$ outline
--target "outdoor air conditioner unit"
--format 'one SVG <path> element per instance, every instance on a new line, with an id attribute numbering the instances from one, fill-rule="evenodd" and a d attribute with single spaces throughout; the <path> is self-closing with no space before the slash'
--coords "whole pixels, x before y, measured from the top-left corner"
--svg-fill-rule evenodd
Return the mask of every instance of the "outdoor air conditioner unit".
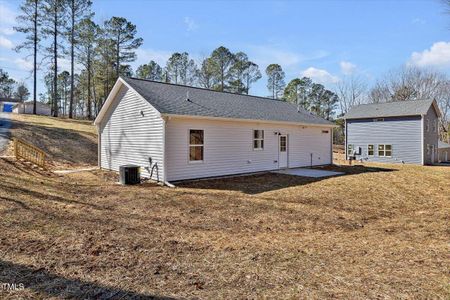
<path id="1" fill-rule="evenodd" d="M 136 165 L 123 165 L 119 167 L 119 176 L 120 176 L 119 180 L 121 184 L 127 184 L 125 185 L 132 184 L 136 184 L 140 183 L 140 167 Z"/>

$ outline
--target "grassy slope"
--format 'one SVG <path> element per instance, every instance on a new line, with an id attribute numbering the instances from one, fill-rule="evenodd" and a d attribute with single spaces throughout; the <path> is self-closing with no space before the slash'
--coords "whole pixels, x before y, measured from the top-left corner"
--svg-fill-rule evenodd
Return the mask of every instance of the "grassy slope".
<path id="1" fill-rule="evenodd" d="M 57 168 L 65 168 L 92 165 L 97 165 L 97 135 L 96 130 L 91 121 L 75 120 L 48 117 L 44 116 L 25 115 L 11 114 L 12 118 L 12 124 L 11 133 L 13 137 L 19 138 L 39 147 L 49 155 L 52 165 Z M 11 144 L 6 154 L 12 155 L 13 151 Z"/>
<path id="2" fill-rule="evenodd" d="M 26 289 L 20 292 L 0 292 L 0 296 L 36 298 L 63 297 L 84 298 L 133 297 L 147 295 L 211 298 L 290 298 L 447 298 L 450 292 L 448 288 L 448 250 L 450 195 L 450 169 L 442 167 L 389 166 L 392 170 L 358 167 L 342 169 L 349 175 L 320 180 L 280 175 L 263 175 L 224 180 L 195 182 L 173 189 L 148 184 L 130 187 L 117 185 L 113 174 L 100 171 L 67 175 L 62 177 L 37 173 L 8 160 L 0 161 L 0 282 L 23 282 Z"/>

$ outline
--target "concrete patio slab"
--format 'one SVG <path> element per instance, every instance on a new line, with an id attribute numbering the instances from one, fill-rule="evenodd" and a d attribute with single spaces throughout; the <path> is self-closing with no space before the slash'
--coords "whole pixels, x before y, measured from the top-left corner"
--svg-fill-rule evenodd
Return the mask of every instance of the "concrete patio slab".
<path id="1" fill-rule="evenodd" d="M 328 171 L 324 170 L 313 169 L 299 168 L 294 168 L 290 169 L 286 169 L 275 171 L 272 172 L 274 173 L 290 175 L 308 177 L 316 178 L 333 176 L 345 174 L 341 172 Z"/>

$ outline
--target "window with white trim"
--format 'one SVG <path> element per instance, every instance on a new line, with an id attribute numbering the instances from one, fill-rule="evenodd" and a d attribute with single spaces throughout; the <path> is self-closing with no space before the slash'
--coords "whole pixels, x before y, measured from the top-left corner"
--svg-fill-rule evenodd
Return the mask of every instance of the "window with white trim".
<path id="1" fill-rule="evenodd" d="M 435 119 L 433 123 L 433 132 L 437 132 L 437 119 Z"/>
<path id="2" fill-rule="evenodd" d="M 202 130 L 194 129 L 190 129 L 189 134 L 189 160 L 190 162 L 203 161 L 204 155 L 204 131 Z"/>
<path id="3" fill-rule="evenodd" d="M 378 156 L 381 157 L 392 157 L 392 145 L 386 144 L 381 144 L 379 145 L 378 146 Z"/>
<path id="4" fill-rule="evenodd" d="M 253 150 L 263 150 L 264 148 L 264 130 L 253 130 Z"/>
<path id="5" fill-rule="evenodd" d="M 368 156 L 374 156 L 374 145 L 368 145 Z"/>
<path id="6" fill-rule="evenodd" d="M 428 131 L 429 133 L 430 128 L 429 119 L 426 119 L 425 129 L 427 133 Z"/>

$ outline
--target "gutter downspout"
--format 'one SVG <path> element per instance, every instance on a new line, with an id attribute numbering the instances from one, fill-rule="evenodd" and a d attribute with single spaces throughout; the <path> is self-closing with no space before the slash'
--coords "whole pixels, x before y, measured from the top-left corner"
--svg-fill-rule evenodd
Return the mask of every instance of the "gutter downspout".
<path id="1" fill-rule="evenodd" d="M 96 127 L 98 135 L 98 166 L 101 170 L 101 135 L 100 124 L 97 124 Z"/>
<path id="2" fill-rule="evenodd" d="M 345 141 L 344 145 L 345 149 L 344 148 L 345 154 L 345 160 L 349 159 L 348 158 L 348 156 L 347 149 L 348 149 L 347 144 L 347 137 L 348 133 L 347 126 L 347 121 L 348 120 L 344 119 L 345 133 L 344 131 L 345 137 Z"/>
<path id="3" fill-rule="evenodd" d="M 424 154 L 425 156 L 424 147 L 424 124 L 425 118 L 424 120 L 424 115 L 421 115 L 421 164 L 424 165 L 425 165 L 425 159 Z"/>
<path id="4" fill-rule="evenodd" d="M 167 130 L 166 129 L 167 123 L 170 117 L 168 117 L 162 116 L 163 126 L 163 142 L 162 140 L 163 145 L 162 150 L 163 148 L 163 154 L 162 152 L 163 160 L 163 184 L 169 187 L 174 188 L 176 186 L 167 181 L 167 159 L 166 150 L 167 152 L 166 145 L 166 134 Z"/>
<path id="5" fill-rule="evenodd" d="M 334 135 L 333 128 L 330 128 L 331 143 L 330 156 L 331 156 L 330 158 L 331 160 L 330 159 L 330 164 L 333 165 L 333 139 Z"/>

